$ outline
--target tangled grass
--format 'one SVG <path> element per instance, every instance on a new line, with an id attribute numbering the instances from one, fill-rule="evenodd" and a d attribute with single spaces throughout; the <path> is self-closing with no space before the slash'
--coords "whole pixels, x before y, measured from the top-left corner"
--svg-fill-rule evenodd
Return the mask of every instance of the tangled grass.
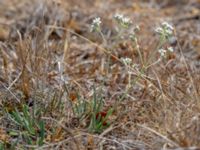
<path id="1" fill-rule="evenodd" d="M 139 149 L 147 150 L 151 149 L 180 150 L 188 149 L 195 150 L 200 149 L 200 121 L 200 101 L 199 34 L 198 1 L 194 0 L 186 4 L 168 5 L 160 7 L 154 2 L 137 1 L 133 2 L 129 1 L 85 1 L 78 2 L 68 1 L 39 1 L 35 0 L 31 2 L 23 0 L 16 0 L 12 2 L 2 1 L 0 8 L 0 90 L 0 149 L 114 149 Z M 183 8 L 186 14 L 186 18 L 180 16 L 178 8 Z M 166 20 L 172 23 L 174 27 L 164 21 L 163 25 L 161 20 Z M 92 22 L 92 18 L 100 17 Z"/>

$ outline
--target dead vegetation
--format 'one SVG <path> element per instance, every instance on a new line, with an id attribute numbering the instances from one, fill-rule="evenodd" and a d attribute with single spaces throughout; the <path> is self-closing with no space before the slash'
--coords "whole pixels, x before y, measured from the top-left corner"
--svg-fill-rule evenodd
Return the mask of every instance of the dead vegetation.
<path id="1" fill-rule="evenodd" d="M 48 1 L 32 0 L 34 1 L 18 0 L 9 1 L 1 0 L 0 5 L 0 120 L 0 149 L 108 149 L 153 150 L 157 149 L 170 150 L 200 150 L 200 15 L 200 0 L 182 1 L 174 1 L 166 0 L 161 2 L 154 0 L 150 1 L 112 0 L 100 0 L 66 1 L 62 0 Z M 141 29 L 138 34 L 138 41 L 144 62 L 148 61 L 150 55 L 156 50 L 159 40 L 154 31 L 155 27 L 165 20 L 175 25 L 175 34 L 168 45 L 175 47 L 175 52 L 159 63 L 142 70 L 143 65 L 137 50 L 128 39 L 120 40 L 113 40 L 115 33 L 112 17 L 117 12 L 124 14 L 132 19 L 134 25 L 139 25 Z M 106 44 L 98 34 L 90 33 L 89 28 L 92 20 L 99 15 L 102 19 L 102 31 L 105 35 Z M 120 60 L 127 57 L 131 58 L 136 68 L 131 70 L 131 85 L 129 88 L 129 68 Z M 155 55 L 155 59 L 159 57 Z"/>

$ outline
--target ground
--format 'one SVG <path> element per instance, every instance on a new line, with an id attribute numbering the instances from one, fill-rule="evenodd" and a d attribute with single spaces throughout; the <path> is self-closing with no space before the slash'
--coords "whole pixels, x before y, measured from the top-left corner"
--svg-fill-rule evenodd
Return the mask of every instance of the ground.
<path id="1" fill-rule="evenodd" d="M 0 0 L 0 120 L 0 149 L 48 149 L 91 150 L 95 149 L 110 150 L 155 150 L 159 149 L 172 150 L 200 150 L 200 0 L 194 0 L 84 0 L 80 1 L 64 0 L 14 0 L 10 1 Z M 173 27 L 171 35 L 163 38 L 155 30 L 162 26 L 163 22 Z M 130 26 L 124 28 L 115 18 L 115 14 L 121 14 L 131 20 Z M 96 17 L 101 18 L 100 31 L 91 32 L 91 24 Z M 159 52 L 162 48 L 167 54 L 162 57 Z M 170 48 L 174 50 L 171 52 L 166 50 Z"/>

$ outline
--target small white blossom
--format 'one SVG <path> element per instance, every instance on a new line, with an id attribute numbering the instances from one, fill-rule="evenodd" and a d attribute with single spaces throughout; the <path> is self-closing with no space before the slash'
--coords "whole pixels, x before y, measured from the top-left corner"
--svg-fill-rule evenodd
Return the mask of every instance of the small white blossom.
<path id="1" fill-rule="evenodd" d="M 157 27 L 155 30 L 155 32 L 156 32 L 165 37 L 169 37 L 172 36 L 174 28 L 173 26 L 166 22 L 163 22 L 161 25 L 161 27 Z"/>
<path id="2" fill-rule="evenodd" d="M 128 27 L 132 24 L 132 22 L 130 18 L 123 16 L 125 15 L 120 14 L 116 14 L 115 13 L 114 18 L 117 22 L 118 23 L 123 27 L 127 28 Z"/>
<path id="3" fill-rule="evenodd" d="M 158 27 L 154 30 L 158 33 L 162 33 L 163 31 L 164 30 L 160 27 Z"/>
<path id="4" fill-rule="evenodd" d="M 132 59 L 128 58 L 121 58 L 121 59 L 126 65 L 130 65 L 132 63 Z"/>
<path id="5" fill-rule="evenodd" d="M 100 28 L 100 24 L 102 23 L 100 17 L 96 17 L 98 18 L 93 19 L 91 26 L 91 32 L 96 31 L 98 31 Z"/>
<path id="6" fill-rule="evenodd" d="M 164 49 L 159 49 L 158 51 L 162 57 L 164 57 L 167 51 Z"/>
<path id="7" fill-rule="evenodd" d="M 93 24 L 101 25 L 99 24 L 101 24 L 101 20 L 100 17 L 98 17 L 93 20 Z"/>
<path id="8" fill-rule="evenodd" d="M 122 20 L 123 23 L 126 24 L 130 24 L 131 22 L 130 18 L 124 17 Z"/>
<path id="9" fill-rule="evenodd" d="M 173 29 L 174 31 L 174 27 L 167 22 L 163 22 L 162 25 L 163 27 L 168 29 L 172 31 Z"/>
<path id="10" fill-rule="evenodd" d="M 167 50 L 171 52 L 175 52 L 174 51 L 173 47 L 169 47 Z"/>
<path id="11" fill-rule="evenodd" d="M 115 13 L 114 18 L 118 20 L 121 20 L 125 17 L 121 14 L 116 14 Z"/>
<path id="12" fill-rule="evenodd" d="M 134 29 L 134 31 L 140 31 L 140 26 L 138 25 L 136 25 Z"/>

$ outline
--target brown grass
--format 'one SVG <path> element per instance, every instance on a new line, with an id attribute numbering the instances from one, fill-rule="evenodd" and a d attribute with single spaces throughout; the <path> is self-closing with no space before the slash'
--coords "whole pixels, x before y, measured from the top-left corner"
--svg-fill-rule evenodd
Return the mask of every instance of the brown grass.
<path id="1" fill-rule="evenodd" d="M 111 149 L 147 150 L 152 149 L 180 150 L 187 149 L 195 150 L 200 149 L 200 62 L 199 0 L 193 0 L 182 3 L 173 3 L 167 2 L 162 4 L 154 2 L 137 1 L 133 2 L 129 0 L 123 1 L 119 0 L 115 1 L 110 0 L 106 1 L 97 0 L 93 1 L 66 1 L 62 0 L 48 1 L 35 0 L 30 2 L 25 0 L 8 1 L 4 0 L 0 2 L 0 120 L 0 142 L 5 144 L 5 149 L 11 149 L 12 143 L 17 142 L 13 149 Z M 134 23 L 140 25 L 141 30 L 138 34 L 140 46 L 144 62 L 148 60 L 149 55 L 154 52 L 159 40 L 154 32 L 154 28 L 163 20 L 171 21 L 176 27 L 176 35 L 170 44 L 175 48 L 175 52 L 162 62 L 148 68 L 142 75 L 133 69 L 131 77 L 133 82 L 127 91 L 128 80 L 127 67 L 123 65 L 120 58 L 129 56 L 138 67 L 142 67 L 137 50 L 131 46 L 130 41 L 115 41 L 111 40 L 114 33 L 113 28 L 114 24 L 111 20 L 115 12 L 121 12 L 132 18 Z M 8 117 L 9 112 L 13 112 L 16 108 L 21 112 L 23 103 L 28 105 L 31 113 L 34 105 L 42 110 L 42 118 L 45 122 L 45 137 L 44 144 L 40 147 L 34 144 L 27 144 L 22 137 L 9 134 L 12 129 L 20 133 L 25 130 L 20 128 Z M 87 113 L 83 120 L 79 120 L 73 112 L 72 107 L 78 100 L 77 95 L 89 103 L 94 95 L 94 86 L 99 97 L 103 98 L 104 104 L 103 111 L 107 111 L 111 107 L 115 110 L 109 118 L 111 125 L 100 133 L 92 133 L 88 131 L 88 126 L 90 117 Z M 106 35 L 107 45 L 102 45 L 102 39 L 96 34 L 90 33 L 88 29 L 91 21 L 96 15 L 102 17 L 103 23 L 103 31 Z"/>

